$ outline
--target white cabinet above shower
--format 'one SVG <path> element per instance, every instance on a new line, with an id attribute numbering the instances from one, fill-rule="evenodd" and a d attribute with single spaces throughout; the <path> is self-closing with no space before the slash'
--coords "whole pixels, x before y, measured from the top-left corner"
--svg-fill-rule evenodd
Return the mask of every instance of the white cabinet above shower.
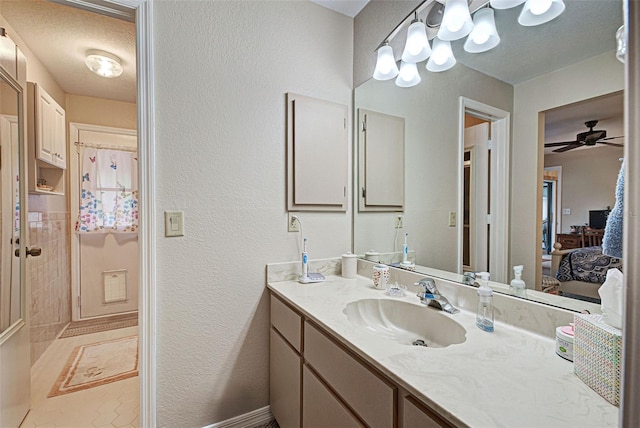
<path id="1" fill-rule="evenodd" d="M 66 123 L 65 110 L 37 83 L 28 82 L 27 87 L 28 132 L 29 188 L 30 193 L 64 194 L 64 187 L 66 163 Z"/>

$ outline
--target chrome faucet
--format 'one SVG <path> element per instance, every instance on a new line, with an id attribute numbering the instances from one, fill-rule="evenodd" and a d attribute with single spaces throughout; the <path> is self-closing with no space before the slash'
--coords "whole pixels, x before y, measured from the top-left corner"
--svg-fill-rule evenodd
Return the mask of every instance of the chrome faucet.
<path id="1" fill-rule="evenodd" d="M 477 275 L 473 272 L 465 272 L 463 275 L 463 284 L 468 285 L 475 287 L 479 287 L 480 285 L 476 280 Z"/>
<path id="2" fill-rule="evenodd" d="M 421 303 L 426 305 L 435 307 L 448 313 L 454 314 L 460 311 L 452 305 L 450 303 L 447 298 L 440 294 L 439 290 L 437 288 L 434 280 L 430 278 L 424 278 L 413 284 L 421 288 L 421 290 L 417 295 L 420 299 Z"/>

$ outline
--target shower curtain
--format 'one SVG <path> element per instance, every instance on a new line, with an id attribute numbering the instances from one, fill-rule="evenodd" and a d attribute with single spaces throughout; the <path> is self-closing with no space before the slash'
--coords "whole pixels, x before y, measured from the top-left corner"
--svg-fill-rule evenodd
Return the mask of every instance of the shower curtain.
<path id="1" fill-rule="evenodd" d="M 109 149 L 81 147 L 81 192 L 80 209 L 76 223 L 76 233 L 126 233 L 137 232 L 138 226 L 137 154 L 133 152 Z"/>

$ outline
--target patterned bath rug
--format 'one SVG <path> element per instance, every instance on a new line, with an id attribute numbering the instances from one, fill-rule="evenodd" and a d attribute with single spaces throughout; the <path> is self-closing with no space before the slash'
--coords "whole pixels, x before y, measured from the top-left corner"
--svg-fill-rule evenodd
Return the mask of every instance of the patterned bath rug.
<path id="1" fill-rule="evenodd" d="M 62 333 L 58 338 L 65 338 L 117 329 L 136 326 L 138 325 L 138 314 L 136 313 L 117 315 L 106 317 L 70 322 Z"/>
<path id="2" fill-rule="evenodd" d="M 79 346 L 73 350 L 61 373 L 47 397 L 49 398 L 98 386 L 137 376 L 138 372 L 138 335 Z"/>

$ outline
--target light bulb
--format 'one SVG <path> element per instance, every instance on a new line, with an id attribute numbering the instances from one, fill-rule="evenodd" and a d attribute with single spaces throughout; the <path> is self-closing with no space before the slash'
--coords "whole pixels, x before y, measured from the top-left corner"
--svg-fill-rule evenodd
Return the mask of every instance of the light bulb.
<path id="1" fill-rule="evenodd" d="M 477 25 L 471 35 L 473 42 L 479 45 L 486 43 L 489 39 L 491 33 L 490 28 L 486 28 L 486 26 L 482 25 Z"/>
<path id="2" fill-rule="evenodd" d="M 419 54 L 421 52 L 428 40 L 425 29 L 424 23 L 420 22 L 415 22 L 411 24 L 408 30 L 407 44 L 406 47 L 410 54 L 415 55 Z"/>
<path id="3" fill-rule="evenodd" d="M 536 0 L 531 3 L 531 5 L 530 10 L 532 14 L 537 15 L 541 15 L 546 12 L 548 11 L 551 6 L 552 2 L 552 0 Z"/>
<path id="4" fill-rule="evenodd" d="M 438 65 L 443 65 L 446 61 L 448 57 L 447 52 L 443 49 L 439 49 L 433 53 L 432 56 L 434 63 Z"/>

